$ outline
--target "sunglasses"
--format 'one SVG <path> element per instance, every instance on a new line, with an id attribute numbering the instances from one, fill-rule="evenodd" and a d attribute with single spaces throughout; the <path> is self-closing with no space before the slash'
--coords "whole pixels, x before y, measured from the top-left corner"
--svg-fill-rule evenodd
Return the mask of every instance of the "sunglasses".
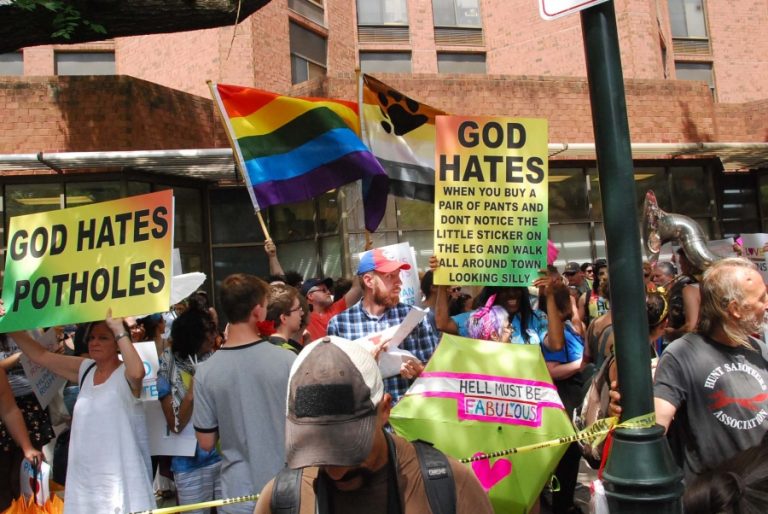
<path id="1" fill-rule="evenodd" d="M 460 287 L 453 287 L 449 290 L 452 292 L 459 292 L 463 289 Z"/>

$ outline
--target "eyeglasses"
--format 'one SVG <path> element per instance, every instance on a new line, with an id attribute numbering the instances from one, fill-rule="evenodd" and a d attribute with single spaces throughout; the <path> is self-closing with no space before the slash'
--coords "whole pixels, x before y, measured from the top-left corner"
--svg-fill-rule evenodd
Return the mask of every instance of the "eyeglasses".
<path id="1" fill-rule="evenodd" d="M 301 305 L 293 309 L 291 309 L 290 308 L 289 313 L 293 313 L 299 311 L 303 311 L 303 307 Z"/>
<path id="2" fill-rule="evenodd" d="M 591 268 L 587 268 L 585 271 L 585 273 L 593 273 L 593 269 Z"/>
<path id="3" fill-rule="evenodd" d="M 329 291 L 326 287 L 322 286 L 324 287 L 316 287 L 310 288 L 310 289 L 307 293 L 307 295 L 317 292 L 329 293 Z"/>

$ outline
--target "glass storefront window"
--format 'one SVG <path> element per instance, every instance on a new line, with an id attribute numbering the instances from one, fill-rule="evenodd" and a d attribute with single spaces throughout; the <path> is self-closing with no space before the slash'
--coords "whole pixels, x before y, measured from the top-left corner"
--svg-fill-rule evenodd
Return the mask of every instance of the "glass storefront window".
<path id="1" fill-rule="evenodd" d="M 250 197 L 245 187 L 233 187 L 210 190 L 210 209 L 212 244 L 230 244 L 259 242 L 265 239 L 256 216 Z M 260 212 L 267 223 L 268 211 Z"/>
<path id="2" fill-rule="evenodd" d="M 280 263 L 285 272 L 295 271 L 305 277 L 312 277 L 317 275 L 317 267 L 318 255 L 317 246 L 314 240 L 299 241 L 278 243 L 277 250 Z M 257 249 L 265 256 L 263 249 Z"/>
<path id="3" fill-rule="evenodd" d="M 129 181 L 127 184 L 127 190 L 128 196 L 135 196 L 150 193 L 151 191 L 151 184 L 144 182 L 139 182 Z"/>
<path id="4" fill-rule="evenodd" d="M 221 283 L 228 275 L 236 273 L 245 273 L 254 275 L 258 277 L 265 277 L 269 274 L 267 257 L 262 246 L 247 246 L 239 247 L 213 248 L 213 267 L 214 296 L 218 304 L 219 292 Z M 224 312 L 219 309 L 220 324 L 221 328 L 228 321 Z"/>
<path id="5" fill-rule="evenodd" d="M 191 188 L 175 187 L 173 188 L 175 211 L 174 236 L 174 243 L 199 243 L 203 241 L 202 216 L 202 211 L 200 207 L 202 203 L 202 198 L 200 190 Z"/>
<path id="6" fill-rule="evenodd" d="M 590 241 L 589 224 L 552 224 L 549 228 L 549 239 L 553 241 L 560 251 L 554 264 L 562 271 L 566 262 L 575 261 L 580 263 L 592 261 L 592 254 Z"/>
<path id="7" fill-rule="evenodd" d="M 112 181 L 110 182 L 78 182 L 65 184 L 66 196 L 66 207 L 77 207 L 83 205 L 118 199 L 122 197 L 121 185 L 120 182 Z"/>
<path id="8" fill-rule="evenodd" d="M 337 195 L 337 191 L 333 190 L 322 195 L 317 199 L 318 205 L 318 232 L 324 234 L 337 232 L 340 215 L 339 214 L 339 207 Z"/>
<path id="9" fill-rule="evenodd" d="M 6 220 L 10 221 L 11 217 L 55 210 L 61 208 L 63 191 L 63 187 L 61 183 L 53 184 L 20 184 L 6 185 L 5 190 L 5 206 Z"/>
<path id="10" fill-rule="evenodd" d="M 314 236 L 315 232 L 315 227 L 314 218 L 315 210 L 314 201 L 310 200 L 301 203 L 289 204 L 274 206 L 269 208 L 270 216 L 270 234 L 275 241 L 294 240 Z"/>
<path id="11" fill-rule="evenodd" d="M 579 219 L 587 219 L 588 215 L 587 206 L 586 184 L 584 178 L 582 168 L 555 168 L 549 170 L 549 220 L 554 221 L 561 221 Z"/>
<path id="12" fill-rule="evenodd" d="M 341 242 L 341 238 L 338 236 L 320 238 L 320 244 L 322 259 L 322 263 L 321 267 L 323 276 L 337 278 L 342 276 L 342 271 L 343 267 L 342 263 L 343 257 Z"/>
<path id="13" fill-rule="evenodd" d="M 635 186 L 636 192 L 636 201 L 638 216 L 642 214 L 643 205 L 647 191 L 653 190 L 657 199 L 659 207 L 666 211 L 670 211 L 673 207 L 671 201 L 667 176 L 664 168 L 650 167 L 637 167 L 634 171 Z"/>
<path id="14" fill-rule="evenodd" d="M 590 219 L 594 221 L 602 221 L 602 200 L 600 192 L 598 173 L 597 168 L 588 168 L 587 173 L 589 184 L 588 197 L 588 201 L 591 206 L 590 213 Z"/>
<path id="15" fill-rule="evenodd" d="M 190 253 L 182 250 L 180 253 L 182 269 L 184 273 L 199 272 L 205 272 L 202 266 L 203 259 L 201 255 L 196 253 Z"/>
<path id="16" fill-rule="evenodd" d="M 708 215 L 710 212 L 710 199 L 707 175 L 703 167 L 699 166 L 697 167 L 676 167 L 672 169 L 671 177 L 672 179 L 672 195 L 675 212 L 681 214 L 692 217 L 699 215 Z"/>
<path id="17" fill-rule="evenodd" d="M 768 227 L 768 174 L 762 174 L 758 176 L 759 200 L 759 204 L 760 212 L 762 216 L 762 223 L 763 227 Z"/>

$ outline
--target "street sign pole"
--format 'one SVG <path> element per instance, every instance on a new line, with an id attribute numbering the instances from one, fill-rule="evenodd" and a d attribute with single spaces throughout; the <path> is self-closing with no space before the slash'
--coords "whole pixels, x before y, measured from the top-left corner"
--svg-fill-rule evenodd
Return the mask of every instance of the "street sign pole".
<path id="1" fill-rule="evenodd" d="M 616 343 L 615 349 L 622 400 L 622 421 L 654 412 L 641 251 L 631 148 L 614 6 L 613 0 L 580 11 L 587 68 L 609 267 L 612 316 Z M 616 429 L 610 455 L 603 474 L 610 512 L 625 514 L 654 512 L 654 514 L 681 513 L 682 474 L 675 463 L 661 427 L 657 425 L 650 428 Z"/>

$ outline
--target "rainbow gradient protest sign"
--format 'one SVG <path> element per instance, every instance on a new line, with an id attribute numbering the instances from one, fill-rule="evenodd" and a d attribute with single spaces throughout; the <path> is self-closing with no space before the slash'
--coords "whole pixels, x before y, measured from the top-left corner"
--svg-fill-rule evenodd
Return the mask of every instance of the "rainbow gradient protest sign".
<path id="1" fill-rule="evenodd" d="M 434 278 L 435 284 L 526 286 L 536 279 L 538 270 L 546 267 L 548 219 L 548 187 L 547 120 L 541 119 L 490 117 L 437 116 L 434 250 L 440 264 Z"/>
<path id="2" fill-rule="evenodd" d="M 115 317 L 168 310 L 171 284 L 170 267 L 173 237 L 173 198 L 171 189 L 154 193 L 79 207 L 14 217 L 10 221 L 3 294 L 6 313 L 0 321 L 0 332 L 60 325 L 104 319 L 107 309 L 111 307 Z"/>

